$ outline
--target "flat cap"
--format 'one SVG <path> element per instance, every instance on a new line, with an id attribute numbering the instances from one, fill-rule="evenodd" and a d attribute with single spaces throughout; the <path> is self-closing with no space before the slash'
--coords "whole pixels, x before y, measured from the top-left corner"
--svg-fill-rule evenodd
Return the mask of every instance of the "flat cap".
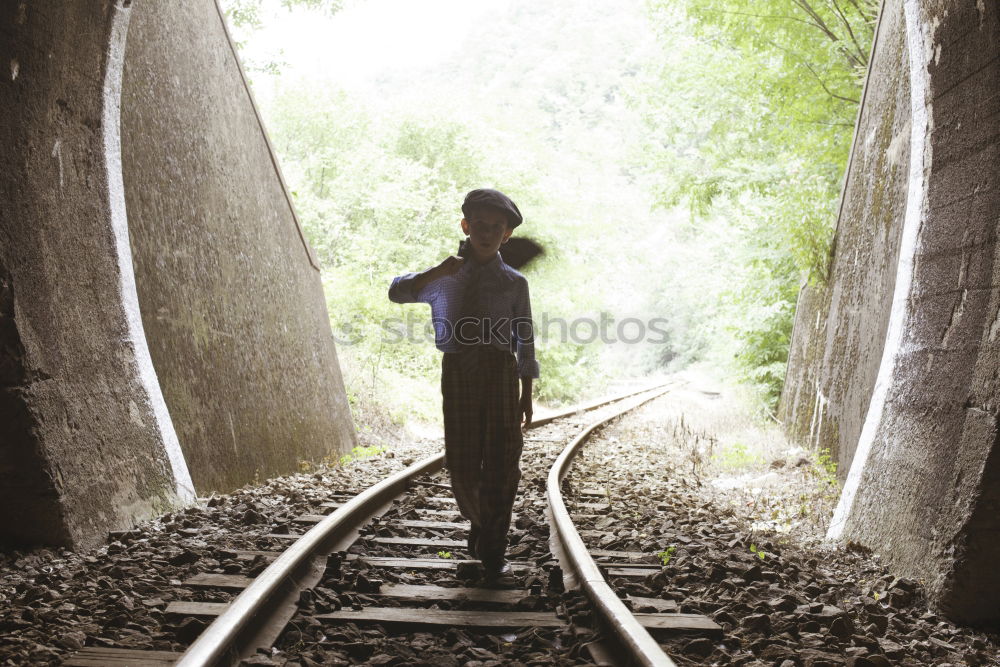
<path id="1" fill-rule="evenodd" d="M 462 206 L 462 213 L 468 218 L 470 208 L 477 206 L 488 206 L 499 210 L 505 214 L 510 222 L 512 228 L 521 224 L 523 220 L 521 213 L 512 200 L 500 191 L 493 189 L 484 188 L 471 191 L 466 196 Z"/>

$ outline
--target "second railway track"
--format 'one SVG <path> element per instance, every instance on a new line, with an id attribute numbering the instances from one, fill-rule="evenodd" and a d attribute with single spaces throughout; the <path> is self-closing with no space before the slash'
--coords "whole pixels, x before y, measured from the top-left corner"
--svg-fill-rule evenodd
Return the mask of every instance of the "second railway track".
<path id="1" fill-rule="evenodd" d="M 206 627 L 183 654 L 90 646 L 70 657 L 66 665 L 231 665 L 247 660 L 266 665 L 272 650 L 294 661 L 298 651 L 304 658 L 295 664 L 315 664 L 307 649 L 318 636 L 339 640 L 320 664 L 424 664 L 420 648 L 442 637 L 463 652 L 452 664 L 514 662 L 501 646 L 529 638 L 543 651 L 526 651 L 527 664 L 673 664 L 654 638 L 661 634 L 701 634 L 718 638 L 722 629 L 704 615 L 683 614 L 670 601 L 629 597 L 620 583 L 656 576 L 661 570 L 653 554 L 586 549 L 582 540 L 601 537 L 576 531 L 572 520 L 610 513 L 610 501 L 596 484 L 563 498 L 561 481 L 592 430 L 669 390 L 667 385 L 583 405 L 537 420 L 525 435 L 524 462 L 540 457 L 551 467 L 547 480 L 524 476 L 515 506 L 508 557 L 513 567 L 513 581 L 503 588 L 484 587 L 476 561 L 467 558 L 467 528 L 449 492 L 442 454 L 419 461 L 359 494 L 332 497 L 315 513 L 297 516 L 286 532 L 265 535 L 269 549 L 226 552 L 245 566 L 191 576 L 183 584 L 192 591 L 191 599 L 171 601 L 163 613 L 180 621 L 176 627 Z M 404 655 L 376 651 L 379 637 L 386 633 L 415 637 Z"/>

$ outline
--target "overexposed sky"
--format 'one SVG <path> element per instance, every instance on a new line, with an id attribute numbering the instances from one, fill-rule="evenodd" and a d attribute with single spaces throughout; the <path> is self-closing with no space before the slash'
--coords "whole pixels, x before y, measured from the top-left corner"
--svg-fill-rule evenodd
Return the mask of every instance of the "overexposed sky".
<path id="1" fill-rule="evenodd" d="M 332 80 L 351 88 L 361 85 L 384 72 L 423 67 L 442 61 L 456 50 L 469 35 L 481 34 L 488 40 L 490 17 L 502 12 L 510 0 L 348 0 L 342 10 L 332 17 L 320 12 L 298 9 L 291 12 L 281 7 L 276 0 L 268 0 L 264 14 L 264 27 L 254 35 L 243 52 L 244 56 L 255 61 L 279 60 L 288 63 L 281 69 L 284 75 Z"/>

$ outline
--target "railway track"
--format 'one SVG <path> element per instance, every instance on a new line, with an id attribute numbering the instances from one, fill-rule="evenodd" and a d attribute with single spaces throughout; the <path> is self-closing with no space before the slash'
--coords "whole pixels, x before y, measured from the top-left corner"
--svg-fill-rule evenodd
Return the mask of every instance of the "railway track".
<path id="1" fill-rule="evenodd" d="M 164 614 L 183 620 L 180 627 L 204 628 L 184 653 L 87 646 L 63 664 L 80 667 L 98 665 L 231 665 L 275 647 L 291 655 L 303 636 L 294 619 L 304 616 L 334 633 L 347 624 L 404 632 L 467 633 L 516 638 L 518 632 L 552 633 L 554 645 L 564 633 L 585 649 L 576 659 L 604 664 L 673 665 L 654 637 L 679 633 L 721 636 L 721 628 L 705 616 L 680 613 L 675 604 L 664 600 L 629 597 L 615 582 L 637 581 L 662 572 L 654 554 L 588 549 L 586 543 L 600 540 L 596 531 L 577 531 L 572 519 L 607 514 L 612 508 L 604 490 L 596 486 L 563 492 L 563 478 L 591 432 L 616 417 L 670 390 L 669 384 L 579 406 L 536 420 L 525 436 L 525 457 L 538 456 L 551 465 L 547 480 L 522 478 L 508 552 L 514 575 L 506 587 L 484 587 L 477 562 L 467 558 L 466 528 L 449 493 L 443 453 L 424 459 L 360 493 L 335 496 L 322 505 L 328 514 L 303 514 L 293 521 L 297 529 L 266 535 L 273 548 L 232 553 L 247 566 L 242 572 L 198 574 L 183 582 L 193 599 L 170 602 Z M 363 662 L 372 657 L 366 642 L 348 643 L 350 662 Z M 232 591 L 229 602 L 206 601 L 197 591 Z"/>

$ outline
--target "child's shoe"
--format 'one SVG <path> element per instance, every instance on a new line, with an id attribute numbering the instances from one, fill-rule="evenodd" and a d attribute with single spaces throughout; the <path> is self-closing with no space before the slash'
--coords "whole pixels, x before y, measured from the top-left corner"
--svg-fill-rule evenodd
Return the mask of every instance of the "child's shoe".
<path id="1" fill-rule="evenodd" d="M 489 563 L 484 563 L 485 573 L 484 581 L 487 586 L 497 588 L 516 588 L 516 582 L 512 574 L 512 569 L 509 563 L 505 559 L 501 559 L 498 563 L 493 562 Z"/>

